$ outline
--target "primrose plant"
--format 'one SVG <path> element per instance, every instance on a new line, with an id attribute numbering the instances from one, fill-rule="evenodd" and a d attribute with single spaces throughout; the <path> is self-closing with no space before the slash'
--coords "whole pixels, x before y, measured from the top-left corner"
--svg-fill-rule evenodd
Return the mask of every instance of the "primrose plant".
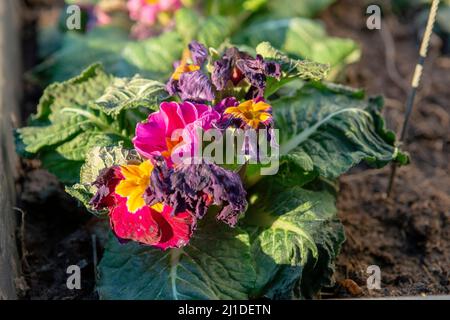
<path id="1" fill-rule="evenodd" d="M 174 71 L 166 84 L 136 76 L 132 78 L 118 78 L 104 72 L 100 65 L 92 65 L 79 76 L 47 87 L 29 126 L 16 131 L 18 153 L 25 157 L 39 157 L 46 168 L 67 185 L 66 190 L 84 204 L 91 213 L 109 220 L 111 232 L 98 272 L 97 290 L 102 299 L 229 299 L 313 297 L 323 286 L 331 284 L 334 262 L 344 240 L 343 228 L 338 218 L 335 204 L 338 177 L 362 161 L 379 168 L 393 161 L 404 164 L 409 160 L 395 145 L 395 134 L 385 130 L 381 112 L 382 98 L 366 99 L 362 91 L 320 81 L 328 73 L 328 66 L 304 60 L 292 59 L 266 42 L 260 43 L 254 51 L 223 44 L 219 49 L 208 48 L 193 40 L 174 66 Z"/>

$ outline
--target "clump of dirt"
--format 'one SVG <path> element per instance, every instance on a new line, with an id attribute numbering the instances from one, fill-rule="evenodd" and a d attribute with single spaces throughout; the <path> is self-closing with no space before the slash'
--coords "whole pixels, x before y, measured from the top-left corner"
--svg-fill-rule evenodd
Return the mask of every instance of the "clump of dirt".
<path id="1" fill-rule="evenodd" d="M 412 164 L 398 170 L 394 193 L 390 199 L 385 196 L 390 169 L 362 171 L 357 167 L 341 179 L 341 190 L 338 202 L 339 214 L 345 227 L 347 240 L 337 261 L 336 279 L 338 284 L 332 293 L 333 297 L 348 297 L 353 292 L 341 284 L 349 278 L 361 287 L 363 296 L 384 296 L 450 294 L 450 288 L 450 144 L 450 93 L 447 88 L 450 81 L 450 57 L 441 56 L 441 41 L 434 35 L 426 65 L 421 89 L 417 97 L 408 132 L 408 139 L 402 148 L 410 153 Z M 391 13 L 388 1 L 378 1 L 382 6 L 384 16 L 381 30 L 367 30 L 366 25 L 365 10 L 368 4 L 346 0 L 341 0 L 327 10 L 322 17 L 330 33 L 336 36 L 352 38 L 361 44 L 362 58 L 360 62 L 348 67 L 342 82 L 354 87 L 363 87 L 370 95 L 383 94 L 386 98 L 385 115 L 388 127 L 398 132 L 404 119 L 404 105 L 408 87 L 417 59 L 419 42 L 416 29 L 411 22 L 399 22 L 399 18 Z M 366 271 L 369 265 L 378 265 L 381 271 L 381 290 L 368 290 L 366 284 L 369 275 Z"/>

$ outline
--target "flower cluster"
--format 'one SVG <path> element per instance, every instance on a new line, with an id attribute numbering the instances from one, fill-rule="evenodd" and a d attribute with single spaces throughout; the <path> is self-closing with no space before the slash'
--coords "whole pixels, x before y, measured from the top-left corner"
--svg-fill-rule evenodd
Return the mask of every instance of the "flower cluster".
<path id="1" fill-rule="evenodd" d="M 132 34 L 135 38 L 140 39 L 147 38 L 152 35 L 152 27 L 158 24 L 163 27 L 169 27 L 173 22 L 173 13 L 183 6 L 180 0 L 128 0 L 127 7 L 129 11 L 129 15 L 132 20 L 136 22 L 132 29 Z"/>
<path id="2" fill-rule="evenodd" d="M 247 208 L 246 193 L 239 174 L 198 155 L 198 151 L 205 147 L 197 132 L 213 130 L 223 133 L 227 130 L 266 130 L 273 127 L 271 106 L 263 99 L 266 77 L 280 77 L 280 67 L 277 63 L 264 60 L 261 56 L 253 57 L 234 48 L 227 49 L 221 57 L 214 62 L 208 54 L 208 50 L 201 44 L 195 41 L 190 43 L 180 62 L 176 63 L 174 72 L 167 84 L 167 91 L 178 101 L 163 102 L 157 112 L 151 113 L 146 121 L 138 124 L 133 142 L 135 148 L 141 157 L 141 161 L 104 169 L 93 184 L 98 190 L 89 203 L 96 210 L 108 209 L 111 227 L 118 238 L 124 241 L 130 240 L 164 249 L 184 246 L 188 243 L 198 223 L 209 211 L 212 206 L 218 207 L 216 219 L 234 227 Z M 235 97 L 228 92 L 243 92 Z M 212 65 L 212 72 L 208 72 L 207 64 Z M 193 161 L 179 161 L 186 158 Z"/>
<path id="3" fill-rule="evenodd" d="M 122 27 L 131 28 L 131 37 L 138 40 L 145 39 L 157 35 L 166 30 L 174 28 L 174 13 L 183 6 L 182 0 L 100 0 L 93 4 L 86 4 L 80 1 L 79 5 L 87 15 L 87 30 L 92 30 L 95 26 L 116 25 Z"/>

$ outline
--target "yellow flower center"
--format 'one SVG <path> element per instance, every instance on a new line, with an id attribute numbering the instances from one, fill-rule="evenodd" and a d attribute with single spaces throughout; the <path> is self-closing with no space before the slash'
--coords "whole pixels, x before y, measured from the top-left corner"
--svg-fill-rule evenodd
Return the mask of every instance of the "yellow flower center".
<path id="1" fill-rule="evenodd" d="M 127 198 L 126 205 L 129 212 L 134 213 L 146 205 L 143 197 L 150 182 L 150 176 L 153 169 L 153 166 L 149 160 L 147 160 L 138 165 L 127 165 L 121 166 L 121 172 L 124 177 L 117 186 L 115 190 L 116 193 L 121 196 Z M 162 202 L 152 206 L 153 209 L 159 212 L 162 212 L 163 206 Z"/>
<path id="2" fill-rule="evenodd" d="M 257 129 L 260 123 L 268 120 L 273 116 L 269 113 L 270 105 L 263 101 L 256 102 L 253 100 L 249 100 L 240 104 L 236 107 L 231 107 L 227 108 L 224 112 L 225 114 L 229 114 L 246 122 L 251 128 Z"/>
<path id="3" fill-rule="evenodd" d="M 150 5 L 154 5 L 159 3 L 160 0 L 145 0 L 146 3 Z"/>
<path id="4" fill-rule="evenodd" d="M 178 140 L 171 140 L 170 138 L 166 138 L 166 140 L 167 150 L 161 153 L 162 156 L 166 158 L 168 158 L 171 156 L 173 149 L 181 143 L 183 142 L 183 138 L 180 136 Z"/>
<path id="5" fill-rule="evenodd" d="M 200 66 L 194 64 L 190 64 L 189 61 L 191 59 L 191 55 L 189 49 L 185 48 L 183 52 L 181 62 L 180 60 L 180 65 L 177 67 L 172 75 L 172 79 L 177 80 L 179 80 L 181 76 L 183 73 L 196 71 L 200 69 Z"/>
<path id="6" fill-rule="evenodd" d="M 189 64 L 180 64 L 175 70 L 173 74 L 172 75 L 172 79 L 177 80 L 179 80 L 182 74 L 188 72 L 196 71 L 200 69 L 200 66 Z"/>

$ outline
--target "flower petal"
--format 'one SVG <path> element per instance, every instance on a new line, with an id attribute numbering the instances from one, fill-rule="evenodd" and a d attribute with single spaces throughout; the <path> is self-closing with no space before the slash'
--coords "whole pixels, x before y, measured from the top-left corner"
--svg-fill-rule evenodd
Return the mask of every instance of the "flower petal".
<path id="1" fill-rule="evenodd" d="M 179 84 L 178 82 L 179 90 L 179 95 L 182 100 L 196 101 L 197 102 L 210 101 L 214 100 L 215 96 L 209 79 L 203 72 L 199 71 L 192 72 L 184 73 L 180 76 Z"/>
<path id="2" fill-rule="evenodd" d="M 144 206 L 135 213 L 130 213 L 127 209 L 125 198 L 118 199 L 119 204 L 111 210 L 110 217 L 111 227 L 118 238 L 126 240 L 130 240 L 164 249 L 182 247 L 188 243 L 195 227 L 195 218 L 186 212 L 180 213 L 172 217 L 171 213 L 173 209 L 165 205 L 161 213 L 148 206 Z"/>
<path id="3" fill-rule="evenodd" d="M 198 66 L 202 66 L 206 61 L 208 57 L 208 53 L 206 47 L 202 44 L 196 41 L 192 41 L 188 46 L 188 47 L 190 51 L 192 60 L 194 64 Z"/>
<path id="4" fill-rule="evenodd" d="M 235 173 L 220 167 L 214 164 L 204 163 L 200 164 L 180 165 L 172 169 L 168 169 L 164 161 L 157 161 L 151 177 L 151 183 L 144 196 L 148 206 L 158 202 L 163 202 L 174 209 L 175 214 L 186 211 L 191 212 L 196 218 L 201 219 L 206 213 L 209 207 L 214 204 L 223 207 L 217 218 L 232 226 L 236 224 L 240 215 L 245 211 L 247 206 L 246 193 L 239 176 Z"/>

